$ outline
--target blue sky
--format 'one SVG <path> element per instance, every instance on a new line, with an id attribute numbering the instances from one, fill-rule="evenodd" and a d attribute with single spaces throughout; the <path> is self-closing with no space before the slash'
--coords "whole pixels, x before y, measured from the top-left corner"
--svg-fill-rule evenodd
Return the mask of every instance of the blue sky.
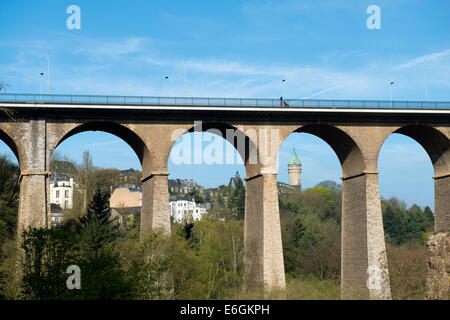
<path id="1" fill-rule="evenodd" d="M 450 77 L 450 2 L 446 0 L 390 0 L 241 1 L 48 1 L 20 1 L 2 0 L 0 14 L 0 80 L 8 84 L 8 92 L 40 93 L 40 71 L 47 77 L 47 56 L 51 57 L 51 93 L 184 96 L 184 65 L 187 72 L 187 96 L 278 98 L 281 94 L 281 79 L 285 79 L 284 96 L 288 98 L 302 98 L 311 95 L 316 98 L 355 99 L 390 99 L 389 82 L 394 81 L 393 98 L 397 100 L 425 100 L 424 74 L 426 69 L 428 84 L 428 99 L 449 101 Z M 424 150 L 409 138 L 393 135 L 383 147 L 379 161 L 381 194 L 386 197 L 395 195 L 411 204 L 433 205 L 433 187 L 431 164 Z M 283 168 L 294 146 L 303 164 L 304 186 L 311 186 L 325 179 L 339 180 L 341 172 L 337 158 L 327 144 L 311 135 L 291 135 L 281 149 L 279 181 L 287 181 L 287 174 Z M 79 162 L 83 150 L 91 150 L 96 164 L 103 167 L 140 168 L 137 158 L 125 143 L 112 136 L 96 132 L 79 134 L 62 143 L 58 151 Z M 191 177 L 208 186 L 223 184 L 239 168 L 243 177 L 245 173 L 242 166 L 178 166 L 168 163 L 173 177 Z M 69 30 L 66 26 L 66 8 L 73 3 L 81 8 L 81 30 Z M 381 8 L 381 30 L 369 30 L 366 25 L 368 6 L 374 4 Z M 1 144 L 0 153 L 7 149 Z M 399 166 L 407 158 L 407 165 Z M 169 77 L 165 86 L 164 75 Z"/>

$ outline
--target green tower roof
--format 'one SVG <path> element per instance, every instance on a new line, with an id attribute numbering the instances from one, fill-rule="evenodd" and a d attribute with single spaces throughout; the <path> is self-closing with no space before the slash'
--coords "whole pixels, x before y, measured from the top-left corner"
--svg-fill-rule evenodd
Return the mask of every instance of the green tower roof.
<path id="1" fill-rule="evenodd" d="M 289 161 L 288 164 L 289 165 L 299 165 L 301 164 L 295 151 L 295 148 L 294 148 Z"/>

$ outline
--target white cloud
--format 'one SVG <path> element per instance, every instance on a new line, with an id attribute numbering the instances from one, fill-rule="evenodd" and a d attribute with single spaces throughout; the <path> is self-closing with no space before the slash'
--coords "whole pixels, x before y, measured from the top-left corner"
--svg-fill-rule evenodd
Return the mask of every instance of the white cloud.
<path id="1" fill-rule="evenodd" d="M 420 57 L 410 60 L 405 63 L 402 64 L 395 67 L 395 69 L 405 69 L 410 68 L 422 63 L 435 61 L 436 60 L 442 57 L 446 56 L 450 54 L 450 49 L 439 52 L 425 55 L 424 55 Z"/>
<path id="2" fill-rule="evenodd" d="M 78 47 L 74 51 L 75 54 L 81 53 L 90 55 L 92 57 L 104 57 L 111 58 L 113 57 L 118 58 L 123 55 L 134 53 L 142 52 L 143 48 L 143 44 L 149 40 L 145 38 L 132 37 L 127 39 L 123 39 L 119 41 L 106 41 L 90 39 L 84 39 L 80 42 Z"/>
<path id="3" fill-rule="evenodd" d="M 127 95 L 162 95 L 164 90 L 163 75 L 170 75 L 166 94 L 173 96 L 184 96 L 184 61 L 187 61 L 187 87 L 189 96 L 278 98 L 281 93 L 281 79 L 286 79 L 283 96 L 287 98 L 299 98 L 308 99 L 310 95 L 308 76 L 309 70 L 301 61 L 297 63 L 285 63 L 278 61 L 263 63 L 234 59 L 201 57 L 181 58 L 158 51 L 150 38 L 131 37 L 114 41 L 79 37 L 77 36 L 58 42 L 56 47 L 37 40 L 26 42 L 0 43 L 0 45 L 19 51 L 13 63 L 0 62 L 2 77 L 11 85 L 9 92 L 17 91 L 39 92 L 39 74 L 46 65 L 45 57 L 50 54 L 53 60 L 52 69 L 54 92 L 65 93 Z M 389 99 L 388 80 L 392 79 L 397 83 L 393 93 L 394 100 L 407 99 L 423 99 L 417 86 L 423 87 L 423 75 L 411 74 L 408 67 L 426 61 L 434 61 L 448 54 L 450 49 L 412 60 L 402 65 L 402 70 L 392 77 L 392 71 L 396 66 L 385 62 L 374 61 L 357 69 L 332 67 L 321 65 L 312 66 L 310 70 L 312 78 L 312 97 L 318 99 Z M 439 63 L 434 69 L 429 68 L 429 97 L 435 99 L 447 93 L 450 82 L 445 71 L 449 68 L 448 64 Z M 26 89 L 17 89 L 15 83 Z"/>

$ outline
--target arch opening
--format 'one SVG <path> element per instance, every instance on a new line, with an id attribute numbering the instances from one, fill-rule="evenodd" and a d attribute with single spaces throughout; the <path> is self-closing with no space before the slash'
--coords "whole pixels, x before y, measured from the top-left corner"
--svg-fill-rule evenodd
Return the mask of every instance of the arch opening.
<path id="1" fill-rule="evenodd" d="M 304 278 L 309 279 L 303 281 L 320 281 L 330 287 L 328 299 L 340 299 L 341 251 L 342 186 L 339 180 L 343 173 L 348 175 L 354 172 L 345 167 L 349 162 L 362 159 L 358 148 L 351 138 L 339 129 L 325 125 L 307 125 L 294 131 L 287 136 L 280 148 L 278 159 L 279 166 L 278 173 L 279 180 L 278 187 L 284 260 L 287 279 Z M 287 286 L 298 286 L 298 280 L 288 280 Z M 301 184 L 297 186 L 295 176 L 301 173 Z M 362 170 L 362 165 L 356 170 Z M 357 156 L 352 154 L 358 152 Z"/>
<path id="2" fill-rule="evenodd" d="M 379 151 L 378 160 L 380 191 L 382 199 L 383 224 L 386 242 L 391 287 L 393 299 L 426 299 L 426 282 L 427 272 L 426 261 L 427 257 L 426 240 L 428 236 L 434 229 L 439 213 L 435 189 L 436 183 L 432 178 L 448 172 L 448 159 L 449 141 L 443 134 L 436 129 L 421 125 L 409 125 L 398 129 L 388 136 Z"/>
<path id="3" fill-rule="evenodd" d="M 189 262 L 189 267 L 197 270 L 196 274 L 192 273 L 190 280 L 183 279 L 180 274 L 175 274 L 174 283 L 176 298 L 192 298 L 191 293 L 197 289 L 182 290 L 189 281 L 200 283 L 199 274 L 209 274 L 216 280 L 210 283 L 209 295 L 200 294 L 201 298 L 212 299 L 221 299 L 230 295 L 234 296 L 242 294 L 242 282 L 244 271 L 244 223 L 245 201 L 245 184 L 244 179 L 246 172 L 245 161 L 236 147 L 238 142 L 234 138 L 234 143 L 226 140 L 226 130 L 235 129 L 228 125 L 216 123 L 206 123 L 201 126 L 195 126 L 188 129 L 175 140 L 171 148 L 168 160 L 168 169 L 170 173 L 168 183 L 170 202 L 172 233 L 177 235 L 181 245 L 186 246 L 185 257 Z M 220 283 L 227 283 L 227 290 L 220 289 Z M 210 268 L 214 265 L 220 268 Z M 208 256 L 207 260 L 201 259 Z"/>
<path id="4" fill-rule="evenodd" d="M 235 187 L 236 183 L 240 180 L 240 187 L 245 185 L 244 178 L 247 170 L 245 165 L 246 161 L 243 156 L 248 158 L 248 149 L 251 144 L 249 137 L 244 137 L 242 132 L 237 133 L 238 136 L 230 134 L 231 131 L 236 132 L 240 131 L 226 124 L 210 123 L 205 123 L 201 127 L 195 126 L 185 131 L 173 144 L 170 151 L 168 160 L 169 182 L 169 192 L 172 196 L 180 194 L 186 195 L 190 193 L 185 191 L 196 187 L 201 191 L 202 195 L 196 195 L 201 197 L 203 202 L 205 196 L 213 202 L 220 201 L 220 206 L 223 206 L 225 199 L 220 195 L 228 187 Z M 188 178 L 188 186 L 183 186 Z M 243 212 L 238 215 L 243 219 Z M 212 203 L 207 206 L 212 209 Z M 241 209 L 244 210 L 243 203 Z"/>
<path id="5" fill-rule="evenodd" d="M 214 134 L 222 138 L 229 144 L 238 152 L 241 161 L 245 164 L 249 163 L 254 164 L 257 162 L 256 156 L 257 150 L 254 140 L 256 137 L 256 131 L 250 129 L 246 132 L 243 131 L 231 125 L 220 122 L 199 122 L 186 131 L 189 133 L 205 132 Z M 226 152 L 230 152 L 228 148 Z M 252 134 L 252 137 L 248 136 Z"/>
<path id="6" fill-rule="evenodd" d="M 334 126 L 321 124 L 316 124 L 312 125 L 307 125 L 303 126 L 294 132 L 305 132 L 317 136 L 327 143 L 333 150 L 337 156 L 342 167 L 343 176 L 350 176 L 361 173 L 366 169 L 365 162 L 360 149 L 356 142 L 346 133 L 342 130 Z"/>
<path id="7" fill-rule="evenodd" d="M 8 241 L 12 241 L 16 238 L 17 232 L 18 217 L 20 193 L 20 163 L 16 146 L 12 139 L 4 132 L 0 130 L 0 250 Z"/>
<path id="8" fill-rule="evenodd" d="M 111 216 L 122 229 L 135 227 L 139 229 L 140 215 L 142 204 L 142 167 L 148 151 L 143 141 L 137 135 L 127 128 L 116 123 L 96 122 L 90 122 L 76 127 L 64 135 L 53 150 L 50 165 L 50 170 L 52 174 L 50 178 L 50 209 L 51 221 L 53 225 L 60 223 L 66 218 L 79 218 L 84 215 L 97 189 L 108 199 L 106 205 L 110 210 Z"/>
<path id="9" fill-rule="evenodd" d="M 407 136 L 420 144 L 427 153 L 434 167 L 434 175 L 448 174 L 450 166 L 450 140 L 442 133 L 438 130 L 429 126 L 419 125 L 409 125 L 398 129 L 393 133 L 398 133 Z"/>
<path id="10" fill-rule="evenodd" d="M 149 152 L 145 144 L 139 136 L 129 129 L 119 124 L 112 122 L 103 122 L 97 121 L 95 122 L 89 122 L 78 126 L 66 133 L 56 145 L 55 149 L 63 142 L 67 139 L 76 134 L 88 131 L 102 131 L 114 135 L 126 142 L 134 151 L 142 165 L 144 157 L 144 155 Z"/>
<path id="11" fill-rule="evenodd" d="M 16 145 L 12 138 L 7 134 L 4 131 L 0 130 L 0 142 L 4 143 L 4 146 L 0 147 L 0 150 L 2 153 L 9 154 L 11 151 L 15 158 L 11 159 L 12 161 L 16 161 L 18 165 L 20 164 L 20 160 L 18 150 Z"/>

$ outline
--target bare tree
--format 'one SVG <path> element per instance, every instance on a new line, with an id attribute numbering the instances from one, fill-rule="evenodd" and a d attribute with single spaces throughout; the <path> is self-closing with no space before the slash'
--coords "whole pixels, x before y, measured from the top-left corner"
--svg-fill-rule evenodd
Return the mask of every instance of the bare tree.
<path id="1" fill-rule="evenodd" d="M 80 183 L 84 186 L 85 193 L 83 201 L 85 207 L 90 200 L 94 193 L 95 189 L 95 169 L 93 165 L 93 161 L 89 151 L 85 151 L 83 154 L 82 162 L 79 169 L 79 179 Z"/>

